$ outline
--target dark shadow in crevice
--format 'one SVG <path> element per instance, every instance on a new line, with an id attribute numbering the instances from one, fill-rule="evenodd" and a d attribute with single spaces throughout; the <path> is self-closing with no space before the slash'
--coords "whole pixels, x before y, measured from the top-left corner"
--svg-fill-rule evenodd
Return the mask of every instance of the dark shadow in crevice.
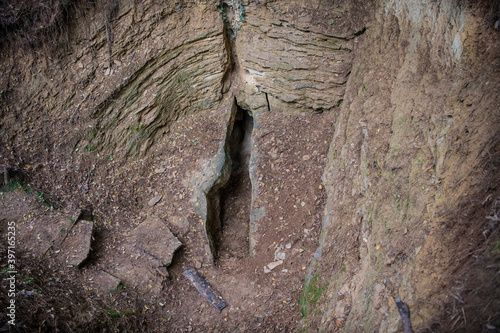
<path id="1" fill-rule="evenodd" d="M 231 257 L 242 257 L 248 255 L 249 243 L 249 222 L 250 218 L 252 186 L 249 175 L 249 165 L 252 145 L 251 138 L 253 127 L 253 119 L 250 112 L 243 109 L 238 106 L 235 120 L 229 143 L 229 153 L 232 163 L 231 175 L 228 182 L 220 191 L 220 214 L 221 228 L 217 242 L 217 251 L 219 260 Z"/>

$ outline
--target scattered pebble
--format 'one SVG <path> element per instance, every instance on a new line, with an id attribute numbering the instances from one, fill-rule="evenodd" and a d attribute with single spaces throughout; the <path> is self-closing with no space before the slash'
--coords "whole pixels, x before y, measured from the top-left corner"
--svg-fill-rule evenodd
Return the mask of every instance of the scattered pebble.
<path id="1" fill-rule="evenodd" d="M 156 196 L 151 199 L 148 203 L 149 206 L 151 207 L 155 205 L 162 199 L 162 195 L 158 195 L 160 196 Z"/>

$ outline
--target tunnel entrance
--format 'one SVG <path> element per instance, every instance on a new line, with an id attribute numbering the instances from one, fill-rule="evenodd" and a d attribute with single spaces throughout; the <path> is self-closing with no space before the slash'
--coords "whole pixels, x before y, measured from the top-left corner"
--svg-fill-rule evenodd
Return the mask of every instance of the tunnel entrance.
<path id="1" fill-rule="evenodd" d="M 218 257 L 221 259 L 232 257 L 242 257 L 248 255 L 249 243 L 249 227 L 251 207 L 251 200 L 252 186 L 249 174 L 249 165 L 252 145 L 251 138 L 253 127 L 253 119 L 250 113 L 238 106 L 235 120 L 229 143 L 230 156 L 232 161 L 232 166 L 231 175 L 229 181 L 220 191 L 220 208 L 221 230 L 218 245 Z"/>

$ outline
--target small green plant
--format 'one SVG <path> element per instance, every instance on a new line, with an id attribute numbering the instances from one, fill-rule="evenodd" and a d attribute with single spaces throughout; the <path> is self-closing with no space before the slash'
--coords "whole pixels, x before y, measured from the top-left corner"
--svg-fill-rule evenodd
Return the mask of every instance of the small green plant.
<path id="1" fill-rule="evenodd" d="M 21 190 L 26 193 L 28 194 L 31 193 L 31 189 L 29 185 L 24 182 L 18 180 L 10 182 L 9 184 L 0 188 L 0 192 L 11 192 L 17 190 Z"/>
<path id="2" fill-rule="evenodd" d="M 34 195 L 36 195 L 44 205 L 50 208 L 52 208 L 52 204 L 50 204 L 49 199 L 50 201 L 51 197 L 46 197 L 44 194 L 44 192 L 38 192 Z"/>
<path id="3" fill-rule="evenodd" d="M 107 310 L 106 310 L 111 317 L 121 317 L 120 313 L 114 310 L 109 309 Z"/>
<path id="4" fill-rule="evenodd" d="M 128 288 L 127 287 L 127 285 L 120 283 L 117 288 L 117 290 L 120 290 Z"/>
<path id="5" fill-rule="evenodd" d="M 34 281 L 34 278 L 33 277 L 29 277 L 29 279 L 26 275 L 27 280 L 23 282 L 25 283 L 23 284 L 28 284 L 33 281 Z"/>
<path id="6" fill-rule="evenodd" d="M 497 241 L 495 244 L 494 252 L 495 251 L 499 253 L 500 253 L 500 241 Z"/>
<path id="7" fill-rule="evenodd" d="M 90 144 L 88 145 L 87 145 L 86 149 L 88 152 L 92 152 L 96 150 L 97 148 L 97 146 Z"/>

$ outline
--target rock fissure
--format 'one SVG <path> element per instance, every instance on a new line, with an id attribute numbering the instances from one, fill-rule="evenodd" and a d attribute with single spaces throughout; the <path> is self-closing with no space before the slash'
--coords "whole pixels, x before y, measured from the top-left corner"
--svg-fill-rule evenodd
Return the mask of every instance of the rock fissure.
<path id="1" fill-rule="evenodd" d="M 237 113 L 230 138 L 229 149 L 229 156 L 231 160 L 231 174 L 227 183 L 221 190 L 220 201 L 220 208 L 221 230 L 219 236 L 217 249 L 218 257 L 228 257 L 233 256 L 240 257 L 248 254 L 249 244 L 249 223 L 250 219 L 252 186 L 249 174 L 249 166 L 252 147 L 252 141 L 251 136 L 253 128 L 253 119 L 249 112 L 237 106 Z"/>

